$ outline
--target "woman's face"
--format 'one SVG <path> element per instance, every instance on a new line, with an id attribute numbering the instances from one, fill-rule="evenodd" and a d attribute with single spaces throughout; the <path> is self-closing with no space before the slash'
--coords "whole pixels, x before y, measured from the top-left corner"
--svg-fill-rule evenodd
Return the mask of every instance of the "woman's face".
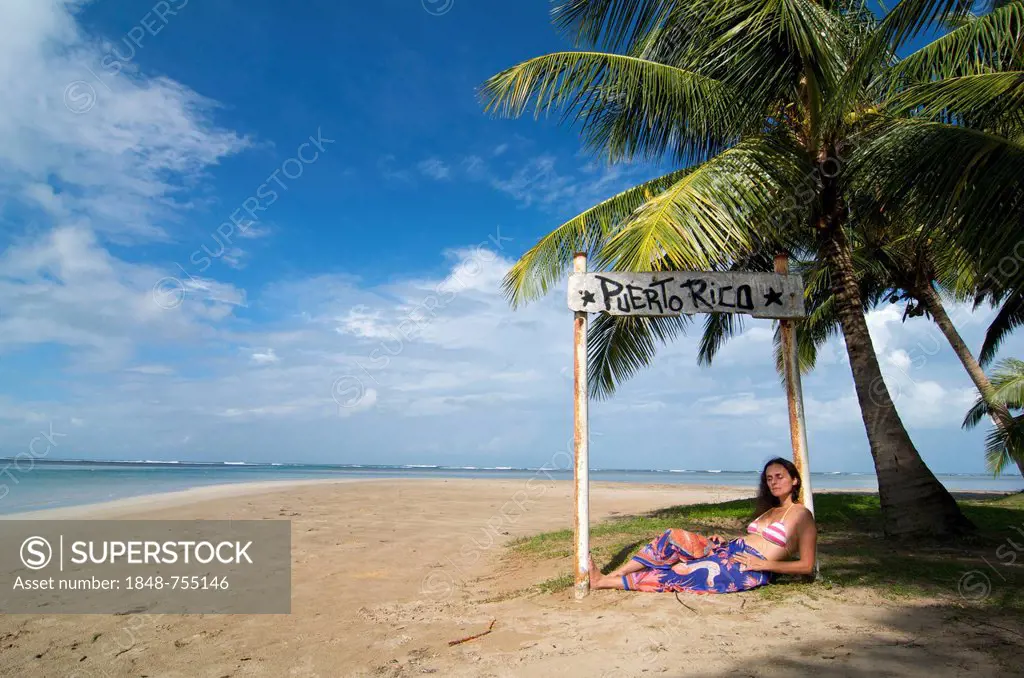
<path id="1" fill-rule="evenodd" d="M 774 497 L 783 497 L 792 492 L 797 484 L 797 481 L 791 477 L 787 469 L 779 464 L 774 464 L 767 467 L 765 472 L 767 485 L 771 493 Z"/>

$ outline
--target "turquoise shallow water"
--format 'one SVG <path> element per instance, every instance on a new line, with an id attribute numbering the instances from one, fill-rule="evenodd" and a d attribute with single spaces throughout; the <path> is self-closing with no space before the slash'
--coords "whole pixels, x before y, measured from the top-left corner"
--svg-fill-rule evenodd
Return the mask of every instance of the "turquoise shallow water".
<path id="1" fill-rule="evenodd" d="M 525 479 L 536 476 L 571 481 L 572 475 L 568 469 L 537 469 L 417 466 L 267 464 L 137 462 L 94 462 L 28 461 L 0 460 L 0 514 L 4 514 L 80 505 L 212 485 L 262 481 L 344 478 L 462 478 Z M 592 469 L 589 474 L 592 482 L 685 484 L 756 488 L 758 472 L 750 471 L 666 469 L 662 470 Z M 1024 477 L 1009 475 L 996 478 L 981 474 L 938 475 L 941 482 L 951 491 L 997 491 L 1012 492 L 1024 489 Z M 874 473 L 814 473 L 812 477 L 813 488 L 877 490 Z"/>

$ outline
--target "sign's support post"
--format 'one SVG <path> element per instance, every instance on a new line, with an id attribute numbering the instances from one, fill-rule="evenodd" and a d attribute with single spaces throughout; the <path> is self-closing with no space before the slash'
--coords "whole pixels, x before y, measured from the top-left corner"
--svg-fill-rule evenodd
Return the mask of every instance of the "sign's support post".
<path id="1" fill-rule="evenodd" d="M 573 351 L 574 373 L 574 486 L 575 509 L 574 514 L 575 558 L 575 600 L 581 600 L 590 593 L 589 562 L 589 491 L 588 404 L 587 343 L 588 316 L 586 311 L 575 311 L 574 316 L 574 340 Z M 585 253 L 576 253 L 574 257 L 574 273 L 587 273 L 587 258 Z"/>
<path id="2" fill-rule="evenodd" d="M 801 380 L 798 351 L 793 321 L 786 319 L 780 319 L 782 348 L 784 361 L 785 379 L 793 456 L 793 461 L 799 472 L 801 481 L 801 502 L 813 513 L 813 498 L 809 465 Z M 774 271 L 779 274 L 789 274 L 789 254 L 781 253 L 774 257 Z"/>
<path id="3" fill-rule="evenodd" d="M 793 456 L 793 461 L 799 473 L 801 502 L 813 515 L 814 511 L 813 494 L 809 462 L 798 348 L 795 333 L 794 321 L 787 319 L 779 319 L 784 364 L 785 380 Z M 774 271 L 779 274 L 789 274 L 789 256 L 785 253 L 778 253 L 774 260 Z M 817 558 L 815 558 L 815 579 L 819 571 Z"/>

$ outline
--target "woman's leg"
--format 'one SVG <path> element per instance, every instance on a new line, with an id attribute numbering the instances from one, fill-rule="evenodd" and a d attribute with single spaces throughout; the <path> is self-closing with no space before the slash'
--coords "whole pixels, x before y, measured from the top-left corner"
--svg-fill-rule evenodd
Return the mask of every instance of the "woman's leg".
<path id="1" fill-rule="evenodd" d="M 633 557 L 633 561 L 638 562 L 641 568 L 632 568 L 630 572 L 643 568 L 669 568 L 682 560 L 690 560 L 703 557 L 707 554 L 711 546 L 707 538 L 695 533 L 680 529 L 673 528 L 665 531 L 662 535 L 651 541 Z"/>
<path id="2" fill-rule="evenodd" d="M 634 559 L 630 559 L 611 572 L 610 572 L 608 576 L 621 576 L 644 569 L 646 566 L 642 563 Z"/>
<path id="3" fill-rule="evenodd" d="M 683 557 L 684 553 L 672 547 L 673 539 L 673 532 L 683 532 L 678 530 L 668 530 L 659 537 L 654 539 L 641 550 L 638 554 L 621 565 L 606 576 L 611 577 L 619 577 L 645 569 L 656 563 L 663 567 L 667 567 L 671 564 L 677 562 Z"/>
<path id="4" fill-rule="evenodd" d="M 591 556 L 589 560 L 591 576 L 592 581 L 594 571 L 600 576 L 611 577 L 620 577 L 626 574 L 644 569 L 646 566 L 639 562 L 634 560 L 630 560 L 606 575 L 602 575 L 599 569 Z"/>
<path id="5" fill-rule="evenodd" d="M 590 560 L 590 589 L 624 589 L 623 578 L 613 573 L 603 576 L 591 557 Z"/>
<path id="6" fill-rule="evenodd" d="M 681 529 L 668 529 L 661 535 L 650 542 L 628 561 L 607 575 L 601 575 L 591 556 L 590 565 L 591 587 L 620 589 L 655 590 L 660 586 L 660 576 L 656 573 L 647 570 L 668 570 L 675 564 L 704 557 L 711 547 L 710 541 L 701 535 Z M 624 578 L 628 575 L 635 575 L 628 580 L 634 583 L 627 587 Z"/>

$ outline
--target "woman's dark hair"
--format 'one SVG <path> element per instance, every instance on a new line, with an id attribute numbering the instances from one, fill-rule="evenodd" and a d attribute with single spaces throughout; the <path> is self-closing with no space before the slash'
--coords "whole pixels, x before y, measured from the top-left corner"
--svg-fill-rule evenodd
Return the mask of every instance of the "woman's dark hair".
<path id="1" fill-rule="evenodd" d="M 795 465 L 790 460 L 779 457 L 769 460 L 764 466 L 760 478 L 759 487 L 753 516 L 753 520 L 770 509 L 780 505 L 779 500 L 771 494 L 766 478 L 768 466 L 777 465 L 782 465 L 793 479 L 799 481 L 799 473 Z M 798 483 L 792 490 L 792 501 L 798 502 L 801 488 Z"/>

